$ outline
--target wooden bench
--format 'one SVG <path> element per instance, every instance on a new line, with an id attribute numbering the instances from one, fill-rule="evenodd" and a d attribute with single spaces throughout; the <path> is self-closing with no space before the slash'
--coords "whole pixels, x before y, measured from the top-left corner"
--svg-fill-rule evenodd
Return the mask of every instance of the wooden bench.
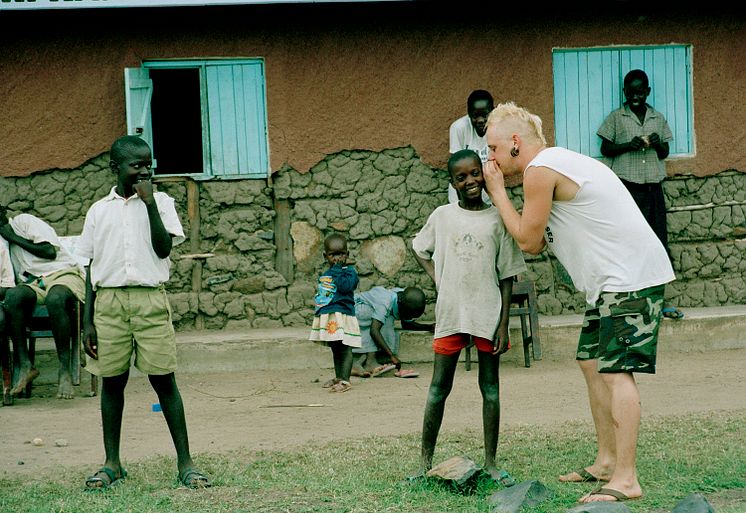
<path id="1" fill-rule="evenodd" d="M 68 363 L 74 386 L 79 386 L 81 382 L 81 368 L 85 366 L 85 358 L 82 345 L 82 303 L 76 302 L 73 325 L 71 326 L 70 359 Z M 49 314 L 45 305 L 36 305 L 27 327 L 27 334 L 29 358 L 33 367 L 35 362 L 36 340 L 40 338 L 53 338 Z M 97 376 L 90 374 L 90 396 L 97 396 L 98 386 Z M 32 383 L 28 383 L 25 394 L 28 399 L 31 395 Z"/>

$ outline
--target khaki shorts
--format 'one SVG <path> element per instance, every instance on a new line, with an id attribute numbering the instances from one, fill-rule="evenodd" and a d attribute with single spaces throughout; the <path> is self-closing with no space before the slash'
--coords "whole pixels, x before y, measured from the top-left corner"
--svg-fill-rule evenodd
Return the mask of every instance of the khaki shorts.
<path id="1" fill-rule="evenodd" d="M 102 288 L 96 292 L 94 323 L 97 331 L 98 347 L 98 360 L 87 357 L 86 369 L 97 376 L 108 377 L 118 376 L 129 370 L 134 354 L 134 366 L 141 372 L 148 375 L 164 375 L 176 371 L 176 342 L 170 305 L 164 288 L 130 287 Z"/>
<path id="2" fill-rule="evenodd" d="M 73 267 L 64 269 L 26 283 L 21 283 L 36 292 L 37 304 L 44 304 L 48 292 L 53 286 L 58 285 L 64 286 L 70 290 L 80 302 L 85 302 L 85 281 L 83 273 L 79 267 Z"/>
<path id="3" fill-rule="evenodd" d="M 603 292 L 595 306 L 586 311 L 577 350 L 576 360 L 585 360 L 598 359 L 598 371 L 603 373 L 630 372 L 655 373 L 658 332 L 662 313 L 664 286 L 660 285 L 632 292 Z"/>

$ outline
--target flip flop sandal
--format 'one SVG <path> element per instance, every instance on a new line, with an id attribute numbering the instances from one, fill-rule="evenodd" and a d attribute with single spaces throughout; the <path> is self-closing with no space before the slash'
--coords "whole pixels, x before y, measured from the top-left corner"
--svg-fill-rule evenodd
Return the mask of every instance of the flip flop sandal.
<path id="1" fill-rule="evenodd" d="M 419 372 L 409 369 L 403 369 L 394 373 L 394 376 L 401 378 L 415 378 L 419 376 Z"/>
<path id="2" fill-rule="evenodd" d="M 620 502 L 639 499 L 642 497 L 630 497 L 620 491 L 611 488 L 599 487 L 591 492 L 583 498 L 588 498 L 593 496 L 604 495 L 610 496 L 614 498 L 614 500 L 608 501 L 595 501 L 579 500 L 579 501 L 587 504 L 591 502 Z"/>
<path id="3" fill-rule="evenodd" d="M 507 488 L 513 486 L 517 483 L 512 476 L 505 470 L 500 470 L 497 477 L 495 481 Z"/>
<path id="4" fill-rule="evenodd" d="M 384 364 L 374 369 L 371 374 L 371 377 L 377 377 L 396 369 L 396 365 L 392 364 Z"/>
<path id="5" fill-rule="evenodd" d="M 118 478 L 113 469 L 106 467 L 101 467 L 95 474 L 87 478 L 85 482 L 85 489 L 88 491 L 94 491 L 105 490 L 118 485 L 122 483 L 127 476 L 126 470 L 120 468 L 120 475 Z M 105 474 L 108 478 L 108 482 L 101 477 L 98 477 L 99 474 Z M 101 486 L 96 486 L 97 483 L 101 483 Z"/>
<path id="6" fill-rule="evenodd" d="M 352 387 L 351 383 L 345 380 L 340 380 L 339 382 L 334 385 L 330 388 L 330 392 L 341 393 L 345 392 L 351 389 Z"/>
<path id="7" fill-rule="evenodd" d="M 585 468 L 581 467 L 581 468 L 574 470 L 570 473 L 574 473 L 578 474 L 581 478 L 580 480 L 572 480 L 560 481 L 566 483 L 572 483 L 595 482 L 606 481 L 605 479 L 601 479 L 588 472 Z"/>
<path id="8" fill-rule="evenodd" d="M 211 487 L 211 483 L 208 477 L 198 470 L 194 468 L 179 473 L 177 477 L 181 485 L 187 488 L 194 489 L 208 488 Z"/>

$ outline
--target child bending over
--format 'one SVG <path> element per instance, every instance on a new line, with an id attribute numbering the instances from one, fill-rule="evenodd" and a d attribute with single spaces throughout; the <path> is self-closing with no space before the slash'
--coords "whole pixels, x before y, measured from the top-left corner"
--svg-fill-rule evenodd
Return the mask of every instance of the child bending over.
<path id="1" fill-rule="evenodd" d="M 359 282 L 357 273 L 352 265 L 347 265 L 348 251 L 346 238 L 340 234 L 331 234 L 324 241 L 324 257 L 330 267 L 318 278 L 318 292 L 315 297 L 316 308 L 310 340 L 327 345 L 332 349 L 335 377 L 324 383 L 324 388 L 330 388 L 330 392 L 346 392 L 352 387 L 349 381 L 353 360 L 352 347 L 361 347 L 361 338 L 359 325 L 355 315 L 354 291 Z"/>
<path id="2" fill-rule="evenodd" d="M 479 375 L 478 380 L 483 402 L 482 414 L 485 451 L 484 469 L 497 481 L 507 486 L 515 484 L 509 474 L 497 468 L 495 459 L 499 433 L 500 410 L 499 393 L 499 356 L 509 348 L 508 326 L 513 277 L 526 270 L 521 251 L 506 230 L 496 209 L 482 200 L 484 181 L 480 156 L 472 150 L 461 150 L 454 153 L 448 161 L 450 180 L 459 197 L 459 202 L 437 207 L 412 242 L 412 248 L 417 260 L 435 283 L 437 290 L 434 343 L 434 368 L 425 408 L 422 435 L 420 476 L 432 467 L 433 455 L 444 412 L 445 402 L 452 388 L 454 376 L 461 350 L 473 341 L 478 350 Z"/>

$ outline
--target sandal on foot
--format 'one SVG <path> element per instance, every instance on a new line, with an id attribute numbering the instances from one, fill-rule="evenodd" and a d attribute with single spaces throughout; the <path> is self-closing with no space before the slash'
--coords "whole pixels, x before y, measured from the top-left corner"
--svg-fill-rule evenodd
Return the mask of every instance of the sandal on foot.
<path id="1" fill-rule="evenodd" d="M 340 393 L 345 392 L 351 389 L 352 387 L 351 383 L 349 381 L 343 380 L 339 380 L 337 383 L 330 388 L 330 392 L 336 392 Z"/>
<path id="2" fill-rule="evenodd" d="M 505 470 L 500 470 L 497 477 L 493 479 L 498 483 L 507 488 L 515 485 L 516 483 L 513 477 Z"/>
<path id="3" fill-rule="evenodd" d="M 622 492 L 611 488 L 599 487 L 588 494 L 578 501 L 583 503 L 598 502 L 620 502 L 639 499 L 642 497 L 632 497 L 628 496 Z M 598 496 L 603 495 L 613 497 L 613 500 L 590 501 L 586 499 L 588 499 L 593 496 Z"/>
<path id="4" fill-rule="evenodd" d="M 396 365 L 392 364 L 385 364 L 377 367 L 371 372 L 371 377 L 377 377 L 396 369 Z"/>
<path id="5" fill-rule="evenodd" d="M 411 369 L 402 369 L 396 372 L 395 371 L 394 376 L 401 378 L 415 378 L 419 376 L 419 372 L 416 371 Z"/>
<path id="6" fill-rule="evenodd" d="M 127 472 L 122 468 L 118 477 L 117 476 L 113 469 L 103 466 L 96 473 L 86 479 L 85 484 L 85 490 L 104 490 L 115 486 L 123 482 L 127 475 Z M 106 480 L 102 475 L 106 476 Z"/>
<path id="7" fill-rule="evenodd" d="M 330 388 L 340 381 L 336 378 L 331 378 L 322 384 L 322 388 Z"/>
<path id="8" fill-rule="evenodd" d="M 208 477 L 198 470 L 194 468 L 191 468 L 179 473 L 178 476 L 179 483 L 183 486 L 192 489 L 198 489 L 211 487 L 211 483 Z"/>
<path id="9" fill-rule="evenodd" d="M 572 483 L 595 482 L 603 481 L 607 481 L 607 479 L 603 479 L 595 476 L 585 469 L 586 468 L 580 468 L 572 471 L 566 475 L 574 473 L 578 475 L 581 479 L 574 479 L 560 480 L 560 482 Z"/>

